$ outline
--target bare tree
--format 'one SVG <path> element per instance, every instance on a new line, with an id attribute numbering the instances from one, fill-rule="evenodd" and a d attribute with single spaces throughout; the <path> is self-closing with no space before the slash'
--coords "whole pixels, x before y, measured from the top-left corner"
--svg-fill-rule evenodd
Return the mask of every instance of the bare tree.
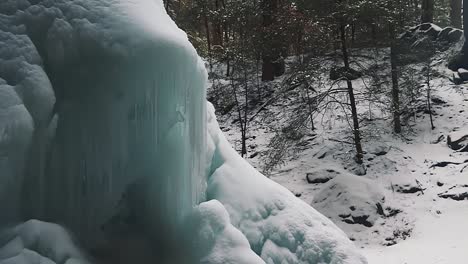
<path id="1" fill-rule="evenodd" d="M 393 113 L 394 133 L 401 133 L 400 107 L 400 102 L 399 95 L 400 93 L 399 88 L 399 84 L 397 62 L 397 51 L 396 45 L 395 30 L 394 26 L 390 23 L 389 28 L 391 41 L 390 54 L 391 68 L 392 90 L 392 107 Z"/>
<path id="2" fill-rule="evenodd" d="M 361 143 L 361 138 L 359 125 L 359 121 L 354 92 L 352 84 L 352 81 L 347 78 L 346 77 L 346 81 L 348 90 L 348 94 L 350 102 L 351 111 L 353 123 L 353 130 L 354 142 L 356 150 L 356 161 L 359 165 L 363 163 L 363 151 Z M 341 21 L 339 25 L 342 54 L 345 70 L 345 71 L 349 71 L 350 67 L 349 62 L 349 56 L 347 47 L 346 30 L 346 26 L 344 21 Z"/>
<path id="3" fill-rule="evenodd" d="M 462 28 L 462 20 L 461 22 L 462 14 L 462 0 L 450 0 L 450 18 L 451 26 L 452 26 L 456 28 Z"/>
<path id="4" fill-rule="evenodd" d="M 422 0 L 421 11 L 421 23 L 432 23 L 434 18 L 434 0 Z"/>

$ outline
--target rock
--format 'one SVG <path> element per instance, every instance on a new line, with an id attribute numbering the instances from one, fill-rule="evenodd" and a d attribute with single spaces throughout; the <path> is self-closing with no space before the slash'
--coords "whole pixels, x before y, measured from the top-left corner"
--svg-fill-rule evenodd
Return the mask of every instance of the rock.
<path id="1" fill-rule="evenodd" d="M 254 157 L 259 156 L 257 155 L 260 153 L 256 152 L 249 156 L 250 159 L 256 158 Z"/>
<path id="2" fill-rule="evenodd" d="M 394 187 L 395 192 L 409 194 L 420 192 L 424 193 L 422 192 L 426 189 L 424 189 L 420 186 L 412 184 L 406 183 L 408 184 L 395 184 Z"/>
<path id="3" fill-rule="evenodd" d="M 362 72 L 355 70 L 351 68 L 346 69 L 345 67 L 337 67 L 335 66 L 331 68 L 330 73 L 330 78 L 331 80 L 346 79 L 351 80 L 355 80 L 363 76 Z"/>
<path id="4" fill-rule="evenodd" d="M 419 26 L 419 30 L 423 32 L 426 35 L 430 37 L 434 40 L 436 39 L 442 30 L 440 27 L 434 24 L 430 23 L 424 23 Z"/>
<path id="5" fill-rule="evenodd" d="M 341 175 L 341 173 L 335 170 L 331 169 L 321 169 L 323 170 L 319 170 L 312 172 L 306 174 L 306 178 L 308 183 L 313 184 L 320 184 L 325 183 L 339 175 Z"/>
<path id="6" fill-rule="evenodd" d="M 457 85 L 459 85 L 463 83 L 463 80 L 458 73 L 459 72 L 455 72 L 454 74 L 453 72 L 452 81 L 453 83 Z"/>
<path id="7" fill-rule="evenodd" d="M 450 148 L 456 151 L 463 152 L 468 152 L 468 135 L 461 136 L 461 137 L 456 140 L 452 140 L 452 136 L 450 135 L 448 136 L 447 137 L 447 144 L 449 147 Z"/>
<path id="8" fill-rule="evenodd" d="M 323 148 L 321 149 L 313 155 L 315 156 L 313 157 L 317 157 L 317 159 L 322 159 L 326 157 L 329 153 L 330 150 L 327 148 Z"/>
<path id="9" fill-rule="evenodd" d="M 438 144 L 444 140 L 445 138 L 445 136 L 444 135 L 440 135 L 437 139 L 431 141 L 431 144 Z"/>
<path id="10" fill-rule="evenodd" d="M 450 199 L 458 201 L 468 200 L 468 185 L 457 185 L 450 188 L 446 191 L 437 195 L 441 198 L 447 199 Z"/>
<path id="11" fill-rule="evenodd" d="M 451 43 L 459 42 L 463 35 L 463 31 L 459 29 L 454 29 L 448 33 L 448 41 Z"/>
<path id="12" fill-rule="evenodd" d="M 363 176 L 367 174 L 367 171 L 366 166 L 365 166 L 362 164 L 357 164 L 356 166 L 351 169 L 351 170 L 355 175 L 359 176 Z"/>
<path id="13" fill-rule="evenodd" d="M 460 77 L 463 81 L 467 81 L 468 79 L 468 70 L 463 68 L 459 68 L 461 69 L 457 69 L 459 70 L 457 71 Z"/>
<path id="14" fill-rule="evenodd" d="M 463 54 L 465 53 L 461 52 L 456 54 L 451 58 L 449 58 L 449 61 L 447 65 L 448 68 L 453 71 L 457 71 L 460 68 L 468 68 L 468 54 Z"/>
<path id="15" fill-rule="evenodd" d="M 434 104 L 439 105 L 443 105 L 447 103 L 447 102 L 442 99 L 438 97 L 431 97 L 431 100 Z"/>
<path id="16" fill-rule="evenodd" d="M 317 210 L 326 216 L 337 222 L 343 222 L 349 224 L 356 224 L 368 227 L 373 226 L 378 219 L 384 217 L 385 213 L 383 209 L 385 206 L 385 197 L 382 189 L 378 187 L 377 183 L 371 180 L 365 178 L 352 175 L 339 175 L 327 183 L 315 196 L 312 202 L 312 206 Z"/>
<path id="17" fill-rule="evenodd" d="M 449 33 L 455 28 L 449 27 L 444 28 L 441 32 L 440 30 L 440 33 L 438 35 L 437 39 L 440 40 L 444 41 L 448 41 L 448 37 Z"/>
<path id="18" fill-rule="evenodd" d="M 441 162 L 437 162 L 431 165 L 429 168 L 435 168 L 437 167 L 441 168 L 446 167 L 449 165 L 459 165 L 463 163 L 457 162 L 443 161 Z M 464 161 L 467 162 L 468 162 L 468 161 Z"/>
<path id="19" fill-rule="evenodd" d="M 390 148 L 389 146 L 385 145 L 379 145 L 375 146 L 372 146 L 368 148 L 368 151 L 369 153 L 377 156 L 381 156 L 385 155 L 389 152 Z"/>
<path id="20" fill-rule="evenodd" d="M 416 49 L 422 50 L 424 54 L 430 54 L 434 53 L 431 51 L 434 50 L 434 43 L 432 39 L 429 37 L 425 36 L 415 40 L 411 45 L 411 48 Z"/>

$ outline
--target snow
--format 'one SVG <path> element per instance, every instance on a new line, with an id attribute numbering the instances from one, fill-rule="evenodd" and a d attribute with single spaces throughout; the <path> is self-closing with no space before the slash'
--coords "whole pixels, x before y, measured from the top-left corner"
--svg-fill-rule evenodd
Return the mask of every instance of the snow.
<path id="1" fill-rule="evenodd" d="M 467 200 L 459 201 L 443 197 L 454 194 L 455 199 L 468 194 L 467 153 L 451 150 L 447 145 L 447 135 L 456 140 L 468 134 L 468 84 L 455 85 L 449 80 L 454 73 L 446 68 L 446 59 L 451 57 L 450 53 L 458 52 L 464 41 L 459 41 L 454 47 L 432 58 L 432 68 L 436 72 L 431 79 L 432 96 L 444 102 L 433 102 L 435 129 L 431 130 L 428 115 L 422 111 L 412 116 L 409 125 L 403 127 L 403 135 L 393 135 L 390 111 L 375 102 L 369 103 L 362 101 L 366 95 L 366 85 L 360 80 L 353 81 L 358 101 L 358 109 L 361 115 L 364 153 L 364 163 L 367 173 L 363 176 L 352 176 L 356 166 L 353 159 L 354 151 L 349 127 L 340 108 L 330 109 L 325 114 L 316 116 L 317 131 L 306 133 L 296 154 L 287 158 L 284 165 L 272 171 L 269 177 L 289 190 L 305 202 L 311 204 L 323 214 L 330 217 L 353 241 L 370 263 L 397 264 L 427 264 L 466 263 L 468 240 L 466 227 L 467 211 Z M 293 90 L 279 98 L 249 123 L 247 147 L 250 151 L 247 156 L 257 153 L 247 161 L 259 170 L 264 167 L 264 156 L 269 140 L 279 128 L 276 124 L 283 125 L 291 113 L 299 93 Z M 375 201 L 373 192 L 385 197 L 384 216 L 376 215 L 373 227 L 345 223 L 339 215 L 351 213 L 344 198 L 334 201 L 326 194 L 339 194 L 329 189 L 332 180 L 326 183 L 307 183 L 307 174 L 312 178 L 333 178 L 349 201 L 362 199 L 360 205 L 373 211 L 373 207 L 365 201 Z M 374 67 L 389 71 L 389 49 L 369 50 L 354 50 L 350 53 L 357 56 L 352 58 L 366 69 Z M 218 117 L 228 139 L 238 150 L 240 134 L 236 124 L 231 122 L 236 118 L 228 113 Z M 409 66 L 413 75 L 417 77 L 424 65 L 414 64 Z M 321 206 L 314 203 L 319 195 L 331 203 Z M 267 243 L 265 247 L 276 252 L 275 244 Z M 444 167 L 433 166 L 441 162 L 452 162 Z M 329 171 L 336 171 L 342 174 L 329 177 Z M 422 189 L 414 192 L 404 193 L 413 187 Z M 322 68 L 327 75 L 327 64 Z M 384 95 L 381 100 L 389 100 Z M 389 72 L 382 72 L 388 77 Z M 353 177 L 356 181 L 345 177 Z M 283 80 L 279 79 L 273 85 Z"/>
<path id="2" fill-rule="evenodd" d="M 0 235 L 0 263 L 9 264 L 28 264 L 32 263 L 51 264 L 58 263 L 73 264 L 87 264 L 88 262 L 82 252 L 75 246 L 72 238 L 64 228 L 56 224 L 46 223 L 35 220 L 31 220 L 24 223 L 5 230 Z"/>
<path id="3" fill-rule="evenodd" d="M 336 222 L 345 221 L 353 224 L 361 224 L 367 226 L 373 226 L 378 219 L 382 217 L 383 209 L 385 206 L 385 197 L 382 189 L 369 179 L 353 175 L 348 174 L 338 176 L 326 183 L 322 188 L 314 197 L 312 204 L 313 207 L 328 217 Z M 378 212 L 378 206 L 381 206 L 381 213 Z"/>
<path id="4" fill-rule="evenodd" d="M 225 263 L 254 264 L 266 263 L 250 249 L 249 243 L 243 234 L 230 223 L 229 215 L 226 210 L 220 202 L 215 200 L 212 200 L 201 204 L 195 208 L 193 215 L 189 218 L 192 223 L 192 227 L 196 232 L 195 239 L 193 243 L 195 250 L 200 257 L 200 263 L 209 264 Z"/>
<path id="5" fill-rule="evenodd" d="M 428 215 L 423 211 L 418 211 L 417 214 L 419 218 L 416 222 L 412 237 L 395 245 L 390 247 L 370 246 L 363 251 L 370 263 L 393 264 L 418 264 L 416 263 L 428 264 L 464 263 L 468 257 L 468 253 L 466 249 L 468 242 L 466 235 L 468 231 L 466 220 L 468 217 L 468 208 L 459 204 L 455 204 L 448 200 L 441 209 L 443 214 L 439 215 L 434 212 Z"/>
<path id="6" fill-rule="evenodd" d="M 215 199 L 220 201 L 228 211 L 233 225 L 239 229 L 247 238 L 250 243 L 251 248 L 269 264 L 280 263 L 317 263 L 347 263 L 352 264 L 367 263 L 344 233 L 329 220 L 311 207 L 294 196 L 290 191 L 265 177 L 257 171 L 234 151 L 219 128 L 215 116 L 213 107 L 209 104 L 208 123 L 209 134 L 211 139 L 209 144 L 213 149 L 211 168 L 212 173 L 208 181 L 207 195 L 208 199 Z"/>

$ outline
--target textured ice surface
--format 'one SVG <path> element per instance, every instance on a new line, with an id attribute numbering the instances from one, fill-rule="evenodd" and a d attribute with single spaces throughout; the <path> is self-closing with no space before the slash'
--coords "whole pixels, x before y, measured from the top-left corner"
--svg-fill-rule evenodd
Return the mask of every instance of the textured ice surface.
<path id="1" fill-rule="evenodd" d="M 205 71 L 196 53 L 184 34 L 165 13 L 161 1 L 145 0 L 103 0 L 97 1 L 79 0 L 0 1 L 0 201 L 2 212 L 1 222 L 9 222 L 22 219 L 37 218 L 63 223 L 85 239 L 99 233 L 99 226 L 111 217 L 116 206 L 127 185 L 141 178 L 151 178 L 151 196 L 141 209 L 157 213 L 150 217 L 164 231 L 177 224 L 192 207 L 203 198 L 203 182 L 206 176 L 205 162 L 202 153 L 205 145 L 204 98 Z M 18 207 L 21 193 L 22 208 Z"/>
<path id="2" fill-rule="evenodd" d="M 5 264 L 53 264 L 58 263 L 73 264 L 86 264 L 88 263 L 85 257 L 81 252 L 74 244 L 73 240 L 65 229 L 59 225 L 37 221 L 38 220 L 31 220 L 3 231 L 0 235 L 0 263 Z"/>
<path id="3" fill-rule="evenodd" d="M 209 146 L 211 161 L 211 175 L 208 182 L 207 194 L 209 199 L 217 199 L 223 204 L 229 213 L 232 224 L 236 227 L 247 237 L 254 252 L 261 256 L 265 262 L 270 264 L 291 263 L 331 263 L 356 264 L 367 263 L 344 233 L 329 220 L 311 207 L 297 198 L 285 188 L 263 176 L 238 155 L 229 144 L 220 130 L 216 120 L 213 107 L 209 105 L 208 116 Z"/>
<path id="4" fill-rule="evenodd" d="M 236 264 L 260 264 L 265 262 L 250 249 L 249 243 L 243 234 L 233 226 L 231 225 L 229 215 L 221 203 L 215 200 L 200 204 L 195 210 L 193 214 L 189 219 L 192 224 L 192 228 L 196 233 L 193 243 L 198 256 L 197 259 L 200 259 L 200 263 L 207 264 L 229 263 Z"/>

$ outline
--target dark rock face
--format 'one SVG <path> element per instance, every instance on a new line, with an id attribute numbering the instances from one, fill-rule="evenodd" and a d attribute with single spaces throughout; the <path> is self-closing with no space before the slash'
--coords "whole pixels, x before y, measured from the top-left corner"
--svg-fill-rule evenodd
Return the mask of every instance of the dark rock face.
<path id="1" fill-rule="evenodd" d="M 414 27 L 402 34 L 399 38 L 400 42 L 398 46 L 400 56 L 401 64 L 417 63 L 422 61 L 433 55 L 438 51 L 442 51 L 446 50 L 456 43 L 462 40 L 463 31 L 451 27 L 447 27 L 443 29 L 432 23 L 426 23 Z M 460 67 L 451 66 L 456 70 Z M 453 77 L 458 81 L 460 80 Z"/>
<path id="2" fill-rule="evenodd" d="M 457 85 L 462 84 L 464 80 L 462 79 L 458 73 L 459 72 L 455 72 L 454 74 L 453 72 L 452 81 L 453 83 Z"/>
<path id="3" fill-rule="evenodd" d="M 418 30 L 428 36 L 435 40 L 438 36 L 442 29 L 434 24 L 430 23 L 425 23 L 420 25 L 419 26 L 417 30 Z"/>
<path id="4" fill-rule="evenodd" d="M 451 199 L 457 201 L 459 201 L 468 200 L 468 185 L 457 185 L 453 186 L 446 191 L 437 195 L 441 198 L 447 199 Z"/>
<path id="5" fill-rule="evenodd" d="M 351 80 L 355 80 L 362 77 L 363 76 L 362 72 L 355 70 L 351 68 L 339 67 L 332 67 L 330 71 L 330 79 L 333 80 L 344 79 Z"/>
<path id="6" fill-rule="evenodd" d="M 444 41 L 450 43 L 454 43 L 460 41 L 463 35 L 463 31 L 459 29 L 457 29 L 450 27 L 446 27 L 438 34 L 437 39 L 439 41 Z"/>
<path id="7" fill-rule="evenodd" d="M 410 184 L 403 184 L 401 185 L 395 185 L 394 188 L 396 192 L 400 193 L 411 194 L 419 192 L 423 193 L 425 189 L 419 186 Z"/>
<path id="8" fill-rule="evenodd" d="M 464 69 L 465 68 L 460 68 L 459 70 L 458 68 L 458 72 L 457 70 L 459 76 L 463 81 L 467 81 L 468 79 L 468 70 Z"/>
<path id="9" fill-rule="evenodd" d="M 463 152 L 468 152 L 468 135 L 465 135 L 458 139 L 454 140 L 452 140 L 451 136 L 448 136 L 447 139 L 447 143 L 448 147 L 456 151 Z"/>
<path id="10" fill-rule="evenodd" d="M 343 218 L 343 222 L 347 223 L 348 224 L 359 224 L 368 227 L 372 227 L 373 225 L 374 224 L 368 221 L 369 216 L 368 215 L 358 216 L 345 215 L 341 215 L 339 216 Z"/>
<path id="11" fill-rule="evenodd" d="M 453 43 L 460 41 L 463 35 L 463 31 L 459 29 L 454 29 L 450 31 L 448 35 L 448 42 Z"/>

